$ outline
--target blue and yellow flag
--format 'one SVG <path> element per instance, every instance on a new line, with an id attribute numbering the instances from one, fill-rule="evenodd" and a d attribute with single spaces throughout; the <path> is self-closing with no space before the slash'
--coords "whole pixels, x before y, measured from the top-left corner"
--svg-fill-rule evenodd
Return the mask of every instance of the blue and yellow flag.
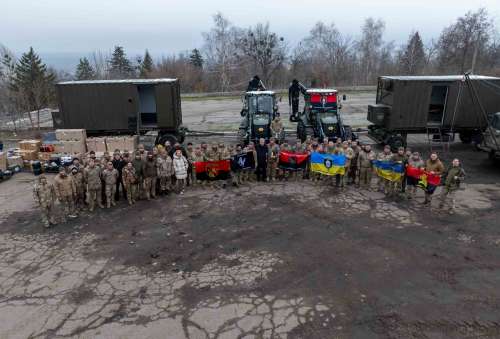
<path id="1" fill-rule="evenodd" d="M 403 163 L 397 163 L 392 161 L 388 161 L 375 160 L 373 163 L 375 171 L 377 175 L 387 180 L 392 181 L 401 181 L 403 177 L 405 169 Z"/>
<path id="2" fill-rule="evenodd" d="M 319 173 L 326 175 L 338 175 L 336 174 L 344 175 L 345 173 L 346 156 L 344 155 L 322 154 L 324 153 L 313 152 L 311 155 L 311 171 Z"/>

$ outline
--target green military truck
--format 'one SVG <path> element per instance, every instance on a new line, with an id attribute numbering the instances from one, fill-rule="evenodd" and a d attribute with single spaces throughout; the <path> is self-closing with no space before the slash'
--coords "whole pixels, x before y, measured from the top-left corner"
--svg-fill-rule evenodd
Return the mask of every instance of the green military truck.
<path id="1" fill-rule="evenodd" d="M 126 79 L 122 80 L 96 80 L 60 82 L 56 86 L 60 110 L 52 112 L 54 128 L 71 129 L 86 129 L 88 135 L 93 136 L 105 135 L 134 134 L 140 135 L 150 131 L 158 131 L 156 143 L 164 144 L 167 140 L 172 143 L 183 142 L 185 135 L 185 130 L 182 126 L 182 117 L 179 80 L 175 79 Z"/>

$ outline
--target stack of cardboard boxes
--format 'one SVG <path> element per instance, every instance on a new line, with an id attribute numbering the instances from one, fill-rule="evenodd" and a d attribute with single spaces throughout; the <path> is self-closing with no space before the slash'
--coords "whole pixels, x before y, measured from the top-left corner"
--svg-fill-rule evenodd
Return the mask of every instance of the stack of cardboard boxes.
<path id="1" fill-rule="evenodd" d="M 23 160 L 28 161 L 33 161 L 38 160 L 38 155 L 40 148 L 42 144 L 41 140 L 24 140 L 19 142 L 19 149 L 18 153 L 20 157 L 21 156 Z"/>
<path id="2" fill-rule="evenodd" d="M 7 153 L 5 152 L 1 152 L 0 150 L 0 170 L 4 171 L 6 170 L 8 165 L 7 160 Z"/>
<path id="3" fill-rule="evenodd" d="M 86 142 L 87 138 L 85 129 L 59 129 L 55 131 L 56 138 L 58 142 L 54 144 L 55 152 L 58 153 L 76 157 L 79 157 L 86 152 Z"/>
<path id="4" fill-rule="evenodd" d="M 137 148 L 138 140 L 137 136 L 115 136 L 111 137 L 103 137 L 87 138 L 87 147 L 88 151 L 94 151 L 98 154 L 106 152 L 112 153 L 117 149 L 122 152 L 126 150 L 132 152 Z"/>

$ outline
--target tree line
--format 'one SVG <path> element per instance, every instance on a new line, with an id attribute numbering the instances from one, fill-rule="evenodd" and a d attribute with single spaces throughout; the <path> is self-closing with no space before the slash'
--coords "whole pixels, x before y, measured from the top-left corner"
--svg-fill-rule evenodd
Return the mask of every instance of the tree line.
<path id="1" fill-rule="evenodd" d="M 60 80 L 73 79 L 77 80 L 168 77 L 181 79 L 183 92 L 219 92 L 244 90 L 251 76 L 258 74 L 268 88 L 285 88 L 294 77 L 309 86 L 321 87 L 351 85 L 374 85 L 378 75 L 461 74 L 470 70 L 479 74 L 500 75 L 500 39 L 492 18 L 484 7 L 467 13 L 445 28 L 437 38 L 425 41 L 418 31 L 411 32 L 406 42 L 400 46 L 384 39 L 385 23 L 382 19 L 366 18 L 356 39 L 343 33 L 332 23 L 318 22 L 298 44 L 292 47 L 282 36 L 272 31 L 269 23 L 257 23 L 254 27 L 242 28 L 232 23 L 221 13 L 214 14 L 212 27 L 203 34 L 203 45 L 189 51 L 154 59 L 147 49 L 142 57 L 129 58 L 122 46 L 116 46 L 109 56 L 100 50 L 81 58 L 73 74 L 64 74 L 46 66 L 32 48 L 18 59 L 4 47 L 1 51 L 2 55 L 0 66 L 0 112 L 16 112 L 37 111 L 55 102 L 54 83 Z M 36 123 L 29 115 L 30 121 L 34 128 Z"/>

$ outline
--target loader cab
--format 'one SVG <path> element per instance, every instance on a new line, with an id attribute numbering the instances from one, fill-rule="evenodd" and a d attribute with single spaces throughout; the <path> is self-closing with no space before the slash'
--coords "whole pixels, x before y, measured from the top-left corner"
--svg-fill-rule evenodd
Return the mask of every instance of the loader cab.
<path id="1" fill-rule="evenodd" d="M 306 91 L 305 99 L 306 105 L 306 111 L 308 111 L 311 121 L 316 121 L 318 126 L 320 124 L 325 136 L 331 137 L 339 133 L 338 126 L 339 122 L 338 111 L 338 94 L 336 90 L 330 89 L 310 89 Z"/>
<path id="2" fill-rule="evenodd" d="M 250 141 L 257 140 L 264 137 L 267 141 L 271 136 L 270 125 L 277 113 L 278 108 L 274 91 L 249 91 L 245 93 L 243 100 L 243 108 L 241 112 L 242 120 L 239 131 L 239 140 L 246 144 Z"/>

